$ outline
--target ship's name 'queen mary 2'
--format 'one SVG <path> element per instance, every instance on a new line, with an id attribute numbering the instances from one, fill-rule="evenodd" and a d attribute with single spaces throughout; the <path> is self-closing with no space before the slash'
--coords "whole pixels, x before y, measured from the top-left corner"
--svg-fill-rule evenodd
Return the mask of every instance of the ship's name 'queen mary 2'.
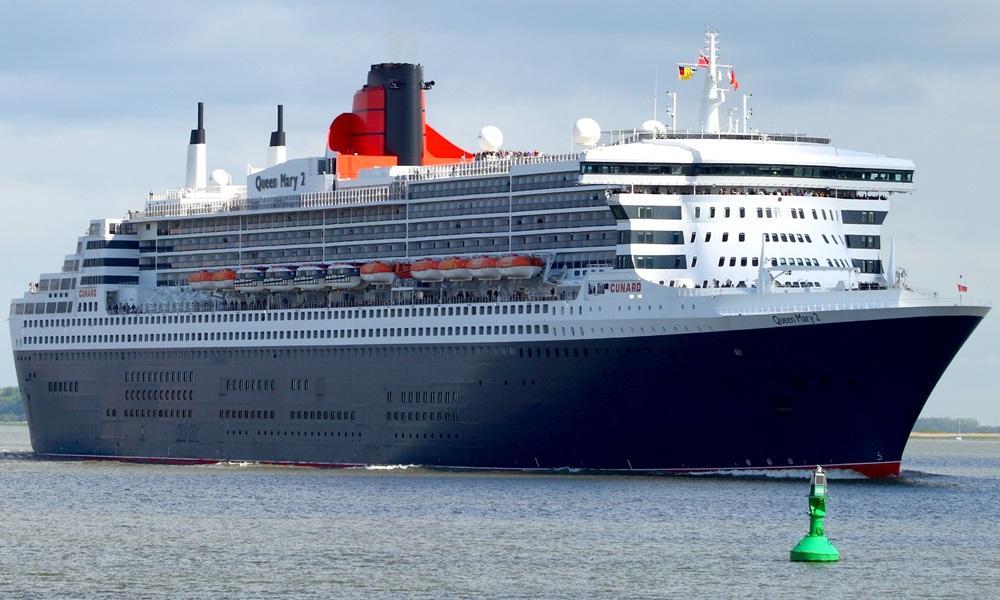
<path id="1" fill-rule="evenodd" d="M 695 63 L 678 65 L 681 77 L 705 78 L 701 128 L 687 133 L 651 120 L 638 129 L 605 133 L 593 119 L 578 119 L 573 132 L 579 151 L 561 156 L 505 150 L 497 127 L 482 128 L 479 153 L 463 150 L 431 126 L 424 115 L 430 82 L 419 64 L 373 64 L 349 111 L 330 124 L 324 154 L 288 160 L 280 105 L 264 168 L 248 168 L 245 186 L 220 169 L 208 173 L 202 105 L 190 138 L 184 187 L 155 195 L 125 218 L 92 220 L 59 270 L 45 274 L 11 305 L 9 320 L 17 373 L 36 454 L 174 462 L 237 460 L 334 466 L 405 464 L 466 468 L 676 471 L 825 467 L 853 469 L 872 476 L 896 475 L 910 429 L 942 373 L 989 308 L 912 291 L 880 231 L 892 202 L 906 201 L 914 186 L 912 161 L 833 147 L 828 139 L 752 130 L 746 109 L 723 130 L 719 111 L 738 85 L 733 68 L 720 63 L 715 31 Z"/>

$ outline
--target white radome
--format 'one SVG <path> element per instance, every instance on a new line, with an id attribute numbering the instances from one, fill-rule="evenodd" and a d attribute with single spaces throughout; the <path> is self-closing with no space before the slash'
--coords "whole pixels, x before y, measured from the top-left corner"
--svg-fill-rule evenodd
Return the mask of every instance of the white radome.
<path id="1" fill-rule="evenodd" d="M 601 133 L 600 125 L 594 119 L 588 118 L 580 118 L 574 123 L 572 134 L 573 142 L 578 145 L 586 147 L 595 147 L 600 139 Z"/>
<path id="2" fill-rule="evenodd" d="M 228 172 L 223 169 L 219 168 L 220 169 L 214 169 L 211 174 L 211 179 L 214 184 L 221 186 L 226 186 L 230 185 L 232 181 L 232 177 Z"/>
<path id="3" fill-rule="evenodd" d="M 503 133 L 499 128 L 488 124 L 481 129 L 477 138 L 479 146 L 483 151 L 496 151 L 503 145 Z"/>
<path id="4" fill-rule="evenodd" d="M 654 119 L 650 119 L 643 122 L 641 126 L 641 131 L 648 133 L 665 133 L 667 129 L 664 123 Z"/>

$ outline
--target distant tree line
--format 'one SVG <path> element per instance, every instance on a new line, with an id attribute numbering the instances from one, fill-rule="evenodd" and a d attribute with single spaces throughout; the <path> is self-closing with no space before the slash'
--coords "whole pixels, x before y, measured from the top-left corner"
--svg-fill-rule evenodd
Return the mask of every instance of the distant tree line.
<path id="1" fill-rule="evenodd" d="M 991 426 L 981 425 L 977 419 L 969 418 L 927 417 L 929 418 L 919 418 L 914 427 L 913 431 L 923 433 L 1000 433 L 1000 426 Z"/>
<path id="2" fill-rule="evenodd" d="M 17 387 L 4 387 L 0 389 L 0 422 L 17 421 L 21 421 L 25 420 L 23 405 L 20 400 L 19 392 Z"/>

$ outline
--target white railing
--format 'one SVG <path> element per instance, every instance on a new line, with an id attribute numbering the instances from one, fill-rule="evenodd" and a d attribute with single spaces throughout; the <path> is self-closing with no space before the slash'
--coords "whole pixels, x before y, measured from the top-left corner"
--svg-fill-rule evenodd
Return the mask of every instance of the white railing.
<path id="1" fill-rule="evenodd" d="M 923 307 L 934 306 L 990 306 L 989 302 L 972 301 L 967 299 L 927 297 L 916 299 L 907 299 L 837 302 L 825 302 L 813 304 L 777 304 L 720 308 L 717 313 L 723 316 L 767 315 L 771 314 L 821 312 L 853 310 L 886 309 Z"/>
<path id="2" fill-rule="evenodd" d="M 634 129 L 615 129 L 602 131 L 602 135 L 609 139 L 608 145 L 616 145 L 632 143 L 645 139 L 708 139 L 731 140 L 749 140 L 766 142 L 773 141 L 816 144 L 831 144 L 831 139 L 827 137 L 819 137 L 796 133 L 764 133 L 760 132 L 746 133 L 731 133 L 725 132 L 713 133 L 685 130 L 656 132 Z"/>
<path id="3" fill-rule="evenodd" d="M 374 187 L 355 188 L 325 192 L 304 193 L 299 195 L 258 198 L 248 198 L 242 193 L 229 199 L 223 200 L 195 201 L 179 201 L 180 195 L 173 200 L 154 199 L 147 201 L 145 210 L 132 213 L 131 217 L 159 217 L 192 216 L 215 213 L 286 208 L 301 208 L 348 205 L 362 205 L 389 201 L 393 186 L 372 186 Z"/>
<path id="4" fill-rule="evenodd" d="M 416 181 L 458 177 L 509 173 L 512 166 L 518 165 L 539 164 L 555 162 L 576 161 L 581 159 L 581 153 L 565 153 L 561 154 L 502 154 L 480 157 L 473 161 L 444 165 L 438 165 L 415 168 L 402 178 L 407 181 Z"/>

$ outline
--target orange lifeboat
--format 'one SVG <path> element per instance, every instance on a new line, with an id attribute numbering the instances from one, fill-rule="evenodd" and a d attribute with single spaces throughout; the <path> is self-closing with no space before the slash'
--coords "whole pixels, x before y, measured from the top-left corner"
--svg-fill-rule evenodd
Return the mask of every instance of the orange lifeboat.
<path id="1" fill-rule="evenodd" d="M 439 282 L 443 280 L 443 275 L 440 269 L 440 262 L 436 259 L 422 259 L 413 263 L 411 267 L 411 273 L 413 277 L 421 281 Z"/>
<path id="2" fill-rule="evenodd" d="M 451 257 L 440 261 L 439 268 L 444 278 L 449 280 L 460 281 L 467 281 L 471 279 L 472 275 L 469 266 L 469 260 L 465 258 L 455 257 Z"/>
<path id="3" fill-rule="evenodd" d="M 498 262 L 499 271 L 501 276 L 512 279 L 527 279 L 533 277 L 541 272 L 544 263 L 540 258 L 527 255 L 508 255 L 500 258 Z"/>
<path id="4" fill-rule="evenodd" d="M 230 290 L 234 289 L 237 275 L 235 270 L 231 269 L 222 269 L 212 274 L 212 280 L 215 288 L 222 290 Z"/>
<path id="5" fill-rule="evenodd" d="M 498 258 L 490 256 L 482 256 L 471 259 L 468 264 L 470 273 L 473 278 L 484 280 L 495 280 L 500 278 L 500 271 L 498 265 L 499 261 Z"/>
<path id="6" fill-rule="evenodd" d="M 188 278 L 188 283 L 193 289 L 200 290 L 209 290 L 214 289 L 213 279 L 213 275 L 210 271 L 204 270 L 191 274 Z"/>
<path id="7" fill-rule="evenodd" d="M 413 278 L 411 271 L 411 264 L 403 262 L 399 262 L 394 264 L 394 270 L 395 274 L 398 279 L 409 279 Z"/>
<path id="8" fill-rule="evenodd" d="M 360 275 L 362 280 L 369 283 L 377 285 L 383 285 L 392 284 L 396 277 L 393 265 L 390 263 L 379 261 L 375 261 L 366 263 L 360 267 Z"/>

